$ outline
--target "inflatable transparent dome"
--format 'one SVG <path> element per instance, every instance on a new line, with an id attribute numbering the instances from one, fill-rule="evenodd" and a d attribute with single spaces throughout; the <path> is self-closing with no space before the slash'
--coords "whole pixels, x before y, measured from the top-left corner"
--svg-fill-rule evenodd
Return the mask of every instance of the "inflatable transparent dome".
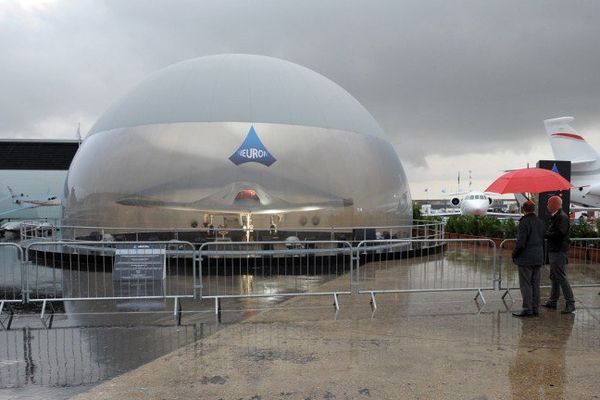
<path id="1" fill-rule="evenodd" d="M 375 120 L 361 104 L 337 84 L 315 72 L 293 63 L 265 56 L 231 54 L 202 57 L 172 65 L 150 76 L 106 111 L 93 126 L 71 164 L 66 183 L 65 224 L 83 226 L 158 228 L 198 228 L 212 226 L 224 229 L 237 229 L 249 224 L 257 229 L 281 228 L 323 229 L 334 227 L 397 225 L 411 223 L 412 211 L 409 189 L 401 162 Z"/>

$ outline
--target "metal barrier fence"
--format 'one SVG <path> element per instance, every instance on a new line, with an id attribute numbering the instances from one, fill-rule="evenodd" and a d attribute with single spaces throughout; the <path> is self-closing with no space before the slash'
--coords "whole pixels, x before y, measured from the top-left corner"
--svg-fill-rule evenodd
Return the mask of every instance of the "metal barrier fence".
<path id="1" fill-rule="evenodd" d="M 289 237 L 295 237 L 301 240 L 323 240 L 357 242 L 363 240 L 388 239 L 406 239 L 410 238 L 419 239 L 444 239 L 444 224 L 440 221 L 415 221 L 409 225 L 358 226 L 352 227 L 323 227 L 319 226 L 305 227 L 273 227 L 269 229 L 214 226 L 189 228 L 158 228 L 75 226 L 52 224 L 46 221 L 24 221 L 21 226 L 20 232 L 21 240 L 34 240 L 42 238 L 47 240 L 112 241 L 162 241 L 177 240 L 190 242 L 196 244 L 213 241 L 244 241 L 249 235 L 252 241 L 282 241 Z"/>
<path id="2" fill-rule="evenodd" d="M 180 298 L 194 298 L 194 285 L 196 281 L 197 261 L 195 248 L 191 243 L 179 241 L 167 242 L 31 242 L 25 248 L 27 276 L 25 284 L 28 302 L 43 302 L 41 317 L 45 324 L 46 305 L 50 303 L 50 319 L 53 314 L 51 303 L 55 301 L 111 300 L 174 299 L 174 316 L 178 321 L 181 316 Z M 139 268 L 140 262 L 146 268 Z M 118 264 L 116 257 L 121 257 Z"/>
<path id="3" fill-rule="evenodd" d="M 356 247 L 357 261 L 356 280 L 359 294 L 370 294 L 373 307 L 377 308 L 375 294 L 382 293 L 450 292 L 455 291 L 476 291 L 475 301 L 479 298 L 485 303 L 483 290 L 495 290 L 496 270 L 496 243 L 489 239 L 447 239 L 445 240 L 405 240 L 383 241 L 363 241 Z"/>
<path id="4" fill-rule="evenodd" d="M 0 243 L 0 313 L 2 327 L 10 327 L 12 312 L 10 304 L 18 302 L 41 302 L 41 317 L 44 325 L 51 325 L 54 312 L 53 301 L 116 300 L 118 310 L 126 310 L 134 300 L 155 300 L 165 306 L 165 299 L 173 299 L 173 315 L 179 324 L 181 316 L 181 298 L 214 299 L 215 312 L 219 313 L 221 299 L 293 296 L 332 296 L 335 308 L 339 309 L 338 295 L 369 294 L 374 308 L 378 307 L 374 297 L 380 293 L 407 293 L 473 291 L 485 305 L 484 290 L 505 290 L 503 298 L 518 287 L 517 267 L 513 264 L 508 251 L 515 239 L 503 241 L 498 248 L 492 239 L 437 239 L 435 234 L 418 239 L 366 240 L 354 244 L 348 241 L 314 241 L 302 240 L 243 242 L 208 242 L 199 246 L 183 241 L 119 242 L 85 241 L 36 241 L 28 243 L 24 249 L 13 243 Z M 600 239 L 572 239 L 569 275 L 573 287 L 600 287 Z M 144 258 L 138 272 L 135 267 L 136 257 Z M 149 267 L 154 275 L 140 269 Z M 544 287 L 548 286 L 547 278 L 543 281 Z"/>
<path id="5" fill-rule="evenodd" d="M 333 297 L 335 308 L 339 309 L 338 295 L 351 295 L 353 252 L 351 244 L 346 241 L 297 241 L 280 242 L 215 242 L 202 244 L 199 249 L 200 269 L 197 297 L 215 299 L 215 313 L 219 312 L 219 300 L 225 298 L 238 298 L 288 296 L 319 296 L 328 295 Z M 344 281 L 327 282 L 345 275 Z"/>
<path id="6" fill-rule="evenodd" d="M 23 302 L 24 272 L 22 267 L 23 261 L 23 251 L 21 247 L 13 243 L 0 243 L 0 327 L 3 329 L 10 329 L 14 313 L 11 304 Z"/>
<path id="7" fill-rule="evenodd" d="M 600 238 L 575 238 L 571 240 L 568 260 L 567 271 L 569 281 L 572 287 L 600 287 Z M 516 243 L 516 239 L 507 239 L 500 243 L 499 250 L 499 289 L 504 292 L 502 298 L 510 295 L 510 290 L 519 290 L 518 267 L 512 261 L 511 253 Z M 541 273 L 541 288 L 550 288 L 551 286 L 549 265 L 543 265 Z"/>
<path id="8" fill-rule="evenodd" d="M 44 219 L 45 220 L 30 220 L 22 221 L 20 225 L 20 240 L 54 240 L 58 239 L 59 226 L 57 221 L 48 220 Z"/>

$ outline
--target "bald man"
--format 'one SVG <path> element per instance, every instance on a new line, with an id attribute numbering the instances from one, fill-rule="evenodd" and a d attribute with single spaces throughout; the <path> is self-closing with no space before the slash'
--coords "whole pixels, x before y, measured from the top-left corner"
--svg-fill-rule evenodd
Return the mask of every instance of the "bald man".
<path id="1" fill-rule="evenodd" d="M 569 217 L 562 209 L 562 199 L 558 196 L 552 196 L 548 201 L 547 208 L 551 216 L 548 228 L 545 235 L 548 245 L 548 256 L 550 264 L 550 276 L 552 287 L 550 297 L 543 306 L 547 308 L 556 309 L 561 289 L 567 305 L 562 313 L 567 314 L 572 314 L 575 310 L 575 302 L 573 293 L 567 277 L 566 266 L 570 242 L 569 237 Z"/>

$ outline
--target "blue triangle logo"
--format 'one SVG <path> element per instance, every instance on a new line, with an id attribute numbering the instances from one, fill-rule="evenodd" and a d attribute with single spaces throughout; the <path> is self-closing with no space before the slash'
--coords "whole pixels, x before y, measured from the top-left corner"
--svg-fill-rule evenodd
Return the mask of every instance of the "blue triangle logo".
<path id="1" fill-rule="evenodd" d="M 556 163 L 554 163 L 551 169 L 554 172 L 559 174 L 559 171 L 557 166 Z"/>
<path id="2" fill-rule="evenodd" d="M 244 141 L 241 145 L 229 158 L 235 165 L 251 162 L 262 164 L 268 167 L 277 161 L 267 150 L 259 138 L 252 125 Z"/>

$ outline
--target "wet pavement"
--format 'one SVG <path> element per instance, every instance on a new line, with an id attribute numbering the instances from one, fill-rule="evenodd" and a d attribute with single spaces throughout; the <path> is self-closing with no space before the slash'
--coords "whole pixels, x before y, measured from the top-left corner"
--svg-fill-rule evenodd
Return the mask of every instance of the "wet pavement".
<path id="1" fill-rule="evenodd" d="M 213 303 L 206 300 L 202 302 L 183 301 L 182 326 L 175 326 L 172 301 L 162 301 L 162 311 L 157 311 L 157 304 L 154 300 L 146 311 L 142 302 L 137 302 L 137 312 L 118 312 L 121 302 L 65 302 L 65 310 L 69 313 L 57 312 L 51 329 L 45 329 L 38 314 L 16 314 L 10 331 L 0 331 L 0 399 L 43 399 L 52 400 L 67 399 L 78 393 L 88 390 L 97 384 L 136 368 L 186 345 L 200 341 L 221 329 L 258 314 L 265 309 L 276 309 L 285 299 L 275 297 L 255 299 L 227 299 L 226 304 L 228 311 L 219 316 L 215 316 Z"/>
<path id="2" fill-rule="evenodd" d="M 163 302 L 161 313 L 155 307 L 135 313 L 118 312 L 118 302 L 66 302 L 67 315 L 56 315 L 53 330 L 44 330 L 38 316 L 18 316 L 10 332 L 0 332 L 0 399 L 116 399 L 166 399 L 187 398 L 216 399 L 359 399 L 374 398 L 527 399 L 600 398 L 600 298 L 597 288 L 576 288 L 578 312 L 573 316 L 547 310 L 540 317 L 522 320 L 510 316 L 511 308 L 519 308 L 517 290 L 503 303 L 500 291 L 485 291 L 486 305 L 473 301 L 474 292 L 378 294 L 376 311 L 369 305 L 369 295 L 340 296 L 340 311 L 335 311 L 332 297 L 294 298 L 286 300 L 276 297 L 224 301 L 220 319 L 214 315 L 212 301 L 184 302 L 183 326 L 173 327 L 172 302 Z M 360 289 L 477 287 L 493 278 L 489 249 L 462 248 L 454 252 L 412 260 L 378 260 L 360 268 Z M 234 279 L 228 287 L 252 292 L 254 285 L 277 292 L 285 288 L 326 291 L 344 290 L 350 284 L 347 275 L 333 280 L 298 277 L 259 277 Z M 590 266 L 579 269 L 572 263 L 574 276 L 584 283 Z M 504 277 L 512 280 L 514 272 L 509 263 L 503 265 Z M 592 271 L 591 279 L 596 279 L 597 270 Z"/>
<path id="3" fill-rule="evenodd" d="M 191 398 L 214 399 L 393 399 L 402 398 L 427 399 L 431 398 L 470 399 L 587 399 L 600 397 L 600 383 L 597 379 L 600 368 L 600 300 L 596 290 L 577 289 L 579 311 L 574 315 L 562 315 L 554 310 L 539 317 L 523 320 L 512 317 L 506 304 L 496 298 L 480 309 L 466 293 L 451 293 L 440 298 L 439 294 L 392 294 L 380 296 L 377 311 L 373 313 L 366 296 L 341 298 L 341 311 L 336 314 L 326 298 L 296 298 L 288 301 L 284 309 L 265 311 L 240 323 L 229 326 L 206 338 L 96 387 L 75 399 L 176 399 Z"/>

